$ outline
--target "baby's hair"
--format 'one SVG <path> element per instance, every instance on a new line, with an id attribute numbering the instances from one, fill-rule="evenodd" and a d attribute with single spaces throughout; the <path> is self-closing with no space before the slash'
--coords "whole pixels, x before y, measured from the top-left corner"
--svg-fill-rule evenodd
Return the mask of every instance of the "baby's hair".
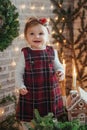
<path id="1" fill-rule="evenodd" d="M 40 24 L 46 27 L 48 31 L 49 34 L 48 23 L 46 18 L 37 19 L 39 18 L 34 17 L 30 17 L 27 21 L 25 25 L 24 32 L 25 37 L 26 37 L 27 29 L 30 27 L 32 27 L 36 25 Z"/>

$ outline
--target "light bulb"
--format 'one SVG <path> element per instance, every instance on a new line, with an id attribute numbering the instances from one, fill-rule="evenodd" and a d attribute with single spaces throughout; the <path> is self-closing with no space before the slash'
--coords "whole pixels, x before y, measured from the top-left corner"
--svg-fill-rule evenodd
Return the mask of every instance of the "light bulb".
<path id="1" fill-rule="evenodd" d="M 4 108 L 2 107 L 0 107 L 0 116 L 3 116 L 4 114 Z"/>
<path id="2" fill-rule="evenodd" d="M 55 34 L 55 31 L 52 31 L 52 34 Z"/>
<path id="3" fill-rule="evenodd" d="M 46 8 L 43 6 L 42 5 L 41 10 L 44 10 Z"/>
<path id="4" fill-rule="evenodd" d="M 14 49 L 16 52 L 19 51 L 19 47 L 15 47 Z"/>
<path id="5" fill-rule="evenodd" d="M 20 34 L 20 38 L 23 39 L 24 39 L 24 34 L 22 34 L 24 33 Z"/>
<path id="6" fill-rule="evenodd" d="M 66 39 L 64 39 L 63 42 L 66 43 Z"/>
<path id="7" fill-rule="evenodd" d="M 55 7 L 52 5 L 49 7 L 52 9 Z"/>
<path id="8" fill-rule="evenodd" d="M 24 4 L 23 3 L 20 7 L 21 9 L 25 9 L 26 5 Z"/>
<path id="9" fill-rule="evenodd" d="M 59 7 L 62 7 L 62 4 L 59 4 Z"/>
<path id="10" fill-rule="evenodd" d="M 50 18 L 47 18 L 47 21 L 50 22 Z"/>
<path id="11" fill-rule="evenodd" d="M 55 20 L 58 20 L 58 16 L 57 17 L 56 15 Z"/>
<path id="12" fill-rule="evenodd" d="M 30 9 L 34 10 L 35 8 L 35 6 L 33 4 L 30 8 Z"/>
<path id="13" fill-rule="evenodd" d="M 62 29 L 61 30 L 60 28 L 59 33 L 62 33 Z"/>
<path id="14" fill-rule="evenodd" d="M 11 64 L 12 66 L 16 66 L 16 62 L 13 60 Z"/>
<path id="15" fill-rule="evenodd" d="M 62 20 L 64 21 L 65 19 L 63 16 Z"/>

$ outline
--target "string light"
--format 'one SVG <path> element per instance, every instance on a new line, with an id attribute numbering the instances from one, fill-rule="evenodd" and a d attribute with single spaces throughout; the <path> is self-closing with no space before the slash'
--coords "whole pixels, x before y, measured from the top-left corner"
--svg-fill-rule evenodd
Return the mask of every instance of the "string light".
<path id="1" fill-rule="evenodd" d="M 33 5 L 29 8 L 32 10 L 36 9 L 35 8 L 35 5 Z"/>
<path id="2" fill-rule="evenodd" d="M 47 21 L 50 22 L 50 18 L 47 18 Z"/>
<path id="3" fill-rule="evenodd" d="M 15 63 L 14 58 L 11 64 L 12 66 L 16 66 L 16 61 Z"/>
<path id="4" fill-rule="evenodd" d="M 4 115 L 4 108 L 0 107 L 0 117 Z"/>
<path id="5" fill-rule="evenodd" d="M 52 9 L 55 7 L 52 5 L 49 7 Z"/>
<path id="6" fill-rule="evenodd" d="M 64 39 L 63 42 L 66 43 L 66 39 Z"/>
<path id="7" fill-rule="evenodd" d="M 19 51 L 19 47 L 16 46 L 14 49 L 17 53 Z"/>
<path id="8" fill-rule="evenodd" d="M 44 10 L 46 8 L 43 6 L 41 6 L 41 10 Z"/>
<path id="9" fill-rule="evenodd" d="M 62 4 L 59 4 L 59 7 L 62 7 Z"/>
<path id="10" fill-rule="evenodd" d="M 19 37 L 22 39 L 24 39 L 24 34 L 22 32 L 22 35 L 21 33 Z"/>
<path id="11" fill-rule="evenodd" d="M 66 19 L 63 17 L 62 20 L 63 21 Z"/>
<path id="12" fill-rule="evenodd" d="M 55 20 L 58 20 L 58 16 L 57 17 L 56 15 Z"/>
<path id="13" fill-rule="evenodd" d="M 52 35 L 55 34 L 55 31 L 52 31 L 51 35 L 52 33 Z"/>
<path id="14" fill-rule="evenodd" d="M 62 29 L 61 30 L 60 28 L 59 33 L 62 33 Z"/>
<path id="15" fill-rule="evenodd" d="M 25 3 L 24 5 L 23 3 L 20 7 L 21 9 L 25 9 L 26 7 Z"/>
<path id="16" fill-rule="evenodd" d="M 59 42 L 58 43 L 57 41 L 56 46 L 59 47 Z"/>
<path id="17" fill-rule="evenodd" d="M 58 51 L 59 47 L 59 43 L 58 41 L 55 45 L 55 49 L 57 49 Z"/>

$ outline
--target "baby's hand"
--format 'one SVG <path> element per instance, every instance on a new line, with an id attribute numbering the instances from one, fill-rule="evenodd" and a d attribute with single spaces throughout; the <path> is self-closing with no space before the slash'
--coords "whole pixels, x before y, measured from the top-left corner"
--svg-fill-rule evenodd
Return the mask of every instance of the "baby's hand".
<path id="1" fill-rule="evenodd" d="M 56 73 L 56 74 L 58 78 L 59 82 L 60 81 L 64 80 L 64 73 L 60 71 L 59 71 L 57 72 Z"/>
<path id="2" fill-rule="evenodd" d="M 28 92 L 29 91 L 25 88 L 23 88 L 19 90 L 19 93 L 22 95 L 26 95 Z"/>

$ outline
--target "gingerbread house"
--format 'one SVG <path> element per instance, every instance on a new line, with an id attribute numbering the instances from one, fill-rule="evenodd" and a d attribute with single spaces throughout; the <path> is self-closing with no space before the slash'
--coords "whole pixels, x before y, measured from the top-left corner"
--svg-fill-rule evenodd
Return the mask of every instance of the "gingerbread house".
<path id="1" fill-rule="evenodd" d="M 66 106 L 68 113 L 68 117 L 69 121 L 71 121 L 75 119 L 79 119 L 81 124 L 87 124 L 87 92 L 86 92 L 80 87 L 79 86 L 78 90 L 79 91 L 75 90 L 70 91 L 70 95 L 67 97 L 66 102 Z"/>

